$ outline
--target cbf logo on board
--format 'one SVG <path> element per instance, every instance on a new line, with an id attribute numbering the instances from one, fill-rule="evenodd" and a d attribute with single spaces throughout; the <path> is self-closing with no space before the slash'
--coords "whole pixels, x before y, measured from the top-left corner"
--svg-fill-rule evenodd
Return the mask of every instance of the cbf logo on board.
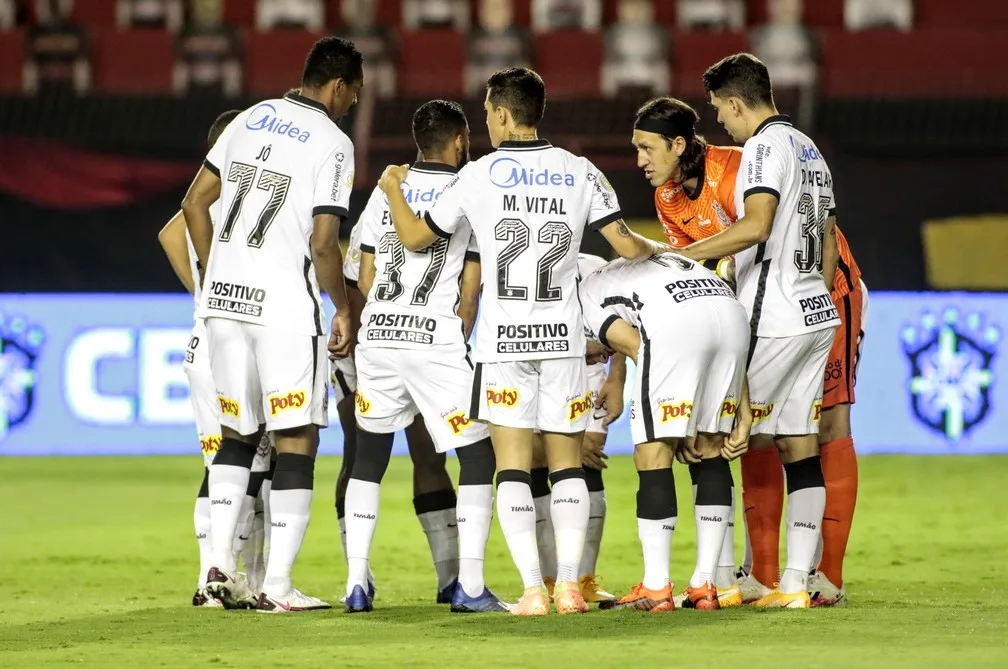
<path id="1" fill-rule="evenodd" d="M 912 410 L 917 420 L 929 429 L 942 434 L 951 442 L 957 442 L 985 420 L 991 412 L 991 389 L 995 381 L 992 361 L 997 354 L 1001 336 L 1000 327 L 986 321 L 984 313 L 961 314 L 957 309 L 948 308 L 939 317 L 929 312 L 923 314 L 917 324 L 905 324 L 901 331 L 902 345 L 910 366 L 909 390 Z"/>
<path id="2" fill-rule="evenodd" d="M 34 403 L 37 378 L 36 363 L 45 340 L 45 334 L 39 326 L 31 324 L 21 316 L 6 319 L 0 314 L 0 443 L 4 440 L 12 430 L 25 422 L 31 413 Z"/>

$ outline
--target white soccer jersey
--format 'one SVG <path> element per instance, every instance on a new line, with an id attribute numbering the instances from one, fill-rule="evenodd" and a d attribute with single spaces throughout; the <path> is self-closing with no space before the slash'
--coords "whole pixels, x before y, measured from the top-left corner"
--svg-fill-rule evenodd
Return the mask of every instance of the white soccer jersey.
<path id="1" fill-rule="evenodd" d="M 321 104 L 293 93 L 284 98 L 264 101 L 245 111 L 227 126 L 205 161 L 206 167 L 221 176 L 222 215 L 211 249 L 199 315 L 242 321 L 302 334 L 322 335 L 325 331 L 321 299 L 309 243 L 313 230 L 313 217 L 322 213 L 346 217 L 354 172 L 353 147 L 348 137 L 337 127 Z"/>
<path id="2" fill-rule="evenodd" d="M 618 200 L 607 179 L 591 162 L 541 140 L 517 142 L 505 141 L 496 151 L 464 167 L 426 214 L 427 223 L 437 235 L 446 238 L 468 220 L 480 251 L 483 291 L 476 338 L 475 359 L 482 362 L 495 362 L 583 357 L 585 345 L 581 309 L 577 296 L 577 269 L 578 251 L 586 224 L 598 228 L 621 218 Z"/>
<path id="3" fill-rule="evenodd" d="M 359 279 L 359 270 L 361 251 L 361 240 L 360 242 L 361 228 L 360 221 L 358 221 L 351 230 L 346 253 L 344 259 L 343 272 L 345 281 L 348 286 L 356 286 Z"/>
<path id="4" fill-rule="evenodd" d="M 460 297 L 460 278 L 466 258 L 479 259 L 472 245 L 472 234 L 467 222 L 458 225 L 449 236 L 439 238 L 424 250 L 412 253 L 403 247 L 392 223 L 387 198 L 377 187 L 372 193 L 358 224 L 361 228 L 361 251 L 374 254 L 375 276 L 361 318 L 360 346 L 387 348 L 425 348 L 433 346 L 464 344 L 463 324 L 457 314 Z M 455 177 L 456 169 L 444 164 L 419 162 L 410 169 L 401 187 L 407 201 L 422 216 L 426 208 L 434 204 L 447 183 Z"/>
<path id="5" fill-rule="evenodd" d="M 585 326 L 591 333 L 590 338 L 606 343 L 605 334 L 611 324 L 618 318 L 626 321 L 641 331 L 642 337 L 646 337 L 648 330 L 660 331 L 663 323 L 672 319 L 689 318 L 689 308 L 693 306 L 695 298 L 714 298 L 725 301 L 726 309 L 739 309 L 738 303 L 730 287 L 712 272 L 701 265 L 676 254 L 667 253 L 641 261 L 614 260 L 585 278 L 580 282 L 580 296 L 584 311 Z M 670 346 L 675 347 L 675 342 L 666 342 Z"/>
<path id="6" fill-rule="evenodd" d="M 577 263 L 579 281 L 583 281 L 587 277 L 599 269 L 606 265 L 606 260 L 598 256 L 584 253 L 579 253 L 578 258 L 578 265 Z M 585 323 L 585 335 L 587 339 L 594 339 L 594 333 L 590 331 Z M 598 363 L 603 367 L 604 363 Z"/>
<path id="7" fill-rule="evenodd" d="M 198 259 L 187 227 L 185 232 L 189 258 L 190 269 L 194 287 L 193 295 L 196 309 L 198 311 L 201 300 L 201 293 L 200 278 L 198 268 Z M 220 218 L 221 202 L 219 198 L 210 206 L 210 216 L 213 229 L 216 230 Z"/>
<path id="8" fill-rule="evenodd" d="M 834 327 L 839 324 L 837 312 L 822 275 L 822 252 L 826 218 L 835 210 L 832 178 L 828 166 L 812 140 L 793 127 L 786 116 L 774 116 L 763 123 L 745 144 L 735 191 L 736 209 L 741 219 L 744 214 L 744 198 L 757 193 L 770 193 L 779 199 L 769 240 L 735 255 L 739 298 L 749 314 L 754 334 L 764 337 L 787 337 Z"/>

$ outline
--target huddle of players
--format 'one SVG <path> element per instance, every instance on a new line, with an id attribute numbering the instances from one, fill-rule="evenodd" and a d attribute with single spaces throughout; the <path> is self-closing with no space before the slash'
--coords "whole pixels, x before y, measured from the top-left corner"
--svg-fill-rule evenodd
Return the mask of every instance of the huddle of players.
<path id="1" fill-rule="evenodd" d="M 742 603 L 742 587 L 731 581 L 733 486 L 728 461 L 745 452 L 750 432 L 777 437 L 789 482 L 789 562 L 779 589 L 772 581 L 757 605 L 808 606 L 807 582 L 822 520 L 823 478 L 816 446 L 825 359 L 838 320 L 822 278 L 831 261 L 832 197 L 827 169 L 811 142 L 774 114 L 766 69 L 748 55 L 730 56 L 704 77 L 723 123 L 745 146 L 746 186 L 737 196 L 738 224 L 675 253 L 628 230 L 609 182 L 589 161 L 552 146 L 535 134 L 546 104 L 543 81 L 529 69 L 505 69 L 490 77 L 485 106 L 493 153 L 468 165 L 468 124 L 458 104 L 427 102 L 413 119 L 421 159 L 412 167 L 387 167 L 354 231 L 349 260 L 344 264 L 334 237 L 352 182 L 352 145 L 328 118 L 346 113 L 363 81 L 359 53 L 347 42 L 327 37 L 309 54 L 301 91 L 242 112 L 214 146 L 182 205 L 205 286 L 198 315 L 206 319 L 211 367 L 220 410 L 222 438 L 208 475 L 212 546 L 205 575 L 207 596 L 236 607 L 259 591 L 255 608 L 280 613 L 330 606 L 293 588 L 289 572 L 307 526 L 315 452 L 326 406 L 319 283 L 337 307 L 328 348 L 349 451 L 336 493 L 348 563 L 346 611 L 369 611 L 375 592 L 368 559 L 378 515 L 379 488 L 397 429 L 408 429 L 412 456 L 429 476 L 415 476 L 415 501 L 439 572 L 438 600 L 460 611 L 545 615 L 552 599 L 560 613 L 587 611 L 586 598 L 609 608 L 673 609 L 668 563 L 676 510 L 672 457 L 689 464 L 694 481 L 699 550 L 695 573 L 679 602 L 701 609 Z M 638 365 L 630 419 L 640 482 L 637 516 L 646 569 L 641 583 L 620 600 L 596 586 L 595 567 L 604 509 L 601 475 L 603 438 L 581 439 L 593 416 L 602 428 L 621 413 L 625 356 Z M 234 545 L 256 450 L 268 429 L 278 452 L 266 505 L 272 527 L 266 572 L 259 583 L 238 573 Z M 498 519 L 526 589 L 518 604 L 506 605 L 484 585 L 483 559 L 493 511 L 496 471 Z M 634 133 L 652 133 L 678 156 L 694 134 L 641 114 Z M 577 253 L 586 223 L 601 232 L 623 259 L 606 264 Z M 726 282 L 697 262 L 737 254 L 740 302 Z M 443 452 L 455 448 L 461 464 L 457 499 L 443 470 Z M 537 510 L 548 493 L 554 555 L 544 548 Z M 289 212 L 274 236 L 279 250 L 266 256 L 266 232 L 286 203 Z M 551 490 L 532 470 L 545 458 Z M 765 79 L 765 97 L 753 93 L 753 72 Z M 599 364 L 611 355 L 610 372 L 599 387 Z M 218 201 L 230 207 L 212 223 L 210 210 Z M 472 359 L 466 342 L 478 319 Z M 589 386 L 586 356 L 597 379 Z M 356 331 L 354 365 L 347 356 Z"/>

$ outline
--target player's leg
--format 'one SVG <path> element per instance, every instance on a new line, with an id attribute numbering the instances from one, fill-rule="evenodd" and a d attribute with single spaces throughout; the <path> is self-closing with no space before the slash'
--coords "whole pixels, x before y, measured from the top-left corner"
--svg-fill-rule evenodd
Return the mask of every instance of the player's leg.
<path id="1" fill-rule="evenodd" d="M 252 466 L 246 500 L 251 506 L 251 518 L 247 528 L 246 540 L 238 545 L 242 532 L 241 526 L 236 539 L 236 552 L 240 554 L 251 592 L 258 594 L 261 590 L 266 570 L 265 514 L 272 482 L 271 471 L 272 437 L 268 433 L 263 435 Z"/>
<path id="2" fill-rule="evenodd" d="M 268 428 L 273 434 L 277 456 L 269 502 L 271 523 L 270 550 L 262 591 L 256 608 L 261 612 L 281 613 L 330 608 L 329 604 L 317 598 L 303 594 L 292 585 L 291 572 L 302 545 L 309 521 L 313 494 L 315 460 L 319 442 L 319 429 L 328 425 L 327 352 L 323 337 L 297 334 L 253 326 L 257 366 L 263 387 L 274 390 L 261 401 Z"/>
<path id="3" fill-rule="evenodd" d="M 459 563 L 459 550 L 456 506 L 457 498 L 451 479 L 447 471 L 445 454 L 437 451 L 422 417 L 419 413 L 412 424 L 406 428 L 406 436 L 413 469 L 413 501 L 414 509 L 428 542 L 437 577 L 437 590 L 436 603 L 450 604 L 458 581 Z"/>
<path id="4" fill-rule="evenodd" d="M 345 611 L 351 613 L 371 611 L 373 603 L 367 592 L 370 564 L 370 551 L 379 516 L 380 485 L 388 466 L 392 451 L 395 433 L 413 423 L 417 410 L 408 394 L 403 378 L 410 370 L 407 352 L 394 349 L 368 349 L 357 347 L 356 356 L 358 382 L 356 398 L 357 448 L 350 479 L 347 486 L 346 515 L 348 572 Z"/>
<path id="5" fill-rule="evenodd" d="M 602 540 L 607 510 L 607 503 L 602 470 L 587 466 L 583 463 L 586 485 L 589 497 L 589 517 L 583 552 L 579 570 L 579 585 L 587 603 L 599 603 L 616 599 L 615 595 L 603 590 L 597 578 L 596 571 Z M 604 425 L 599 429 L 598 421 L 593 420 L 583 438 L 587 448 L 600 452 L 604 447 L 607 436 Z"/>
<path id="6" fill-rule="evenodd" d="M 532 463 L 530 472 L 532 493 L 536 519 L 536 537 L 542 577 L 550 597 L 552 597 L 556 579 L 556 568 L 555 539 L 550 511 L 550 501 L 549 468 L 542 434 L 534 430 Z"/>

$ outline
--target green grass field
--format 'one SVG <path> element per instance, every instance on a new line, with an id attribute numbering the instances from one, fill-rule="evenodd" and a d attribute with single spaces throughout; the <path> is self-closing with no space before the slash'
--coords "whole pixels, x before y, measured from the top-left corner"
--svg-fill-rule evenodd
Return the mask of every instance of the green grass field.
<path id="1" fill-rule="evenodd" d="M 350 617 L 338 610 L 289 616 L 193 609 L 190 605 L 198 564 L 190 511 L 201 471 L 196 458 L 0 459 L 4 479 L 0 487 L 0 666 L 287 667 L 593 667 L 662 663 L 690 667 L 1008 667 L 1008 532 L 1007 457 L 874 457 L 862 459 L 859 505 L 845 574 L 851 603 L 846 609 L 762 612 L 747 610 L 658 614 L 593 611 L 586 616 L 519 619 L 506 616 L 459 616 L 433 604 L 435 581 L 425 540 L 412 511 L 409 460 L 395 457 L 383 489 L 382 514 L 372 556 L 379 589 L 374 614 Z M 317 467 L 314 515 L 294 578 L 299 588 L 337 603 L 346 578 L 331 493 L 340 461 L 323 457 Z M 629 457 L 613 457 L 606 477 L 609 512 L 599 571 L 607 588 L 621 592 L 640 578 L 640 558 L 634 516 L 635 475 Z M 695 546 L 688 476 L 677 465 L 680 518 L 673 545 L 673 577 L 682 584 L 691 572 Z M 513 601 L 521 585 L 498 528 L 494 527 L 487 559 L 488 582 L 497 593 Z"/>

